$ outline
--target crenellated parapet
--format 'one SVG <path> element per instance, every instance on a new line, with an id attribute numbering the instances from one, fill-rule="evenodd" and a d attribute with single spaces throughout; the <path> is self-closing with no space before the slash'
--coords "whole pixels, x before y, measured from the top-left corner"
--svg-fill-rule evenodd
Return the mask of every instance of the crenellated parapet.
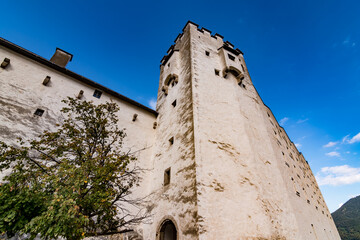
<path id="1" fill-rule="evenodd" d="M 223 39 L 224 37 L 218 33 L 212 34 L 211 33 L 213 32 L 203 27 L 199 29 L 199 25 L 191 21 L 188 21 L 182 30 L 182 33 L 178 34 L 174 41 L 175 45 L 170 46 L 170 47 L 167 51 L 167 55 L 164 56 L 160 61 L 162 66 L 164 66 L 168 61 L 171 57 L 174 52 L 174 51 L 178 51 L 175 47 L 177 43 L 181 40 L 186 31 L 188 25 L 191 25 L 196 27 L 198 32 L 202 33 L 205 36 L 211 37 L 212 38 L 222 43 L 223 43 L 223 47 L 237 56 L 240 54 L 243 55 L 243 52 L 237 48 L 235 49 L 234 50 L 234 45 L 227 41 L 224 42 Z"/>

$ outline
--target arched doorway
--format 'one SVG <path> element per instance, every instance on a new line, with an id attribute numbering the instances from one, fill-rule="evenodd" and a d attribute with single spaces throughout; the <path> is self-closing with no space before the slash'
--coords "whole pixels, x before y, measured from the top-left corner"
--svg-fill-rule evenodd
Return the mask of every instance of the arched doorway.
<path id="1" fill-rule="evenodd" d="M 159 233 L 159 240 L 177 240 L 177 232 L 176 228 L 174 224 L 171 220 L 165 220 L 162 224 Z"/>

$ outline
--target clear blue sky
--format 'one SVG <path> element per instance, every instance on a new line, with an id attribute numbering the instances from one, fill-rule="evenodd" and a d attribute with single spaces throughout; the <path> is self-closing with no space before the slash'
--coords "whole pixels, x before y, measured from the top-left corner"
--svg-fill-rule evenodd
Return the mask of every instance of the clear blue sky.
<path id="1" fill-rule="evenodd" d="M 77 0 L 47 1 L 13 1 L 1 1 L 0 12 L 0 36 L 31 51 L 49 59 L 57 46 L 75 55 L 68 68 L 148 106 L 156 99 L 159 74 L 159 62 L 187 21 L 191 20 L 206 28 L 222 35 L 236 46 L 243 51 L 251 77 L 264 102 L 269 106 L 310 164 L 321 185 L 321 189 L 331 212 L 351 197 L 360 194 L 360 50 L 360 1 L 267 1 L 178 1 L 81 1 Z"/>

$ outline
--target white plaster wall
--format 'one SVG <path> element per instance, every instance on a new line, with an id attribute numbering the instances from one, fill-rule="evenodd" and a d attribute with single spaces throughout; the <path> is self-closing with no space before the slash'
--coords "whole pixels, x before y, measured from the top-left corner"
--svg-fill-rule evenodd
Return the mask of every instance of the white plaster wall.
<path id="1" fill-rule="evenodd" d="M 124 140 L 123 152 L 136 152 L 137 159 L 136 164 L 147 170 L 142 176 L 143 180 L 138 188 L 134 190 L 133 197 L 144 196 L 149 194 L 148 190 L 149 180 L 152 165 L 151 160 L 156 130 L 153 129 L 153 124 L 156 120 L 156 116 L 152 113 L 114 97 L 104 92 L 99 100 L 93 96 L 94 88 L 68 76 L 0 46 L 0 59 L 9 58 L 11 61 L 10 65 L 5 69 L 0 68 L 0 140 L 12 144 L 16 144 L 16 138 L 19 137 L 26 139 L 34 138 L 45 130 L 55 130 L 55 124 L 60 123 L 63 118 L 59 110 L 66 105 L 60 102 L 68 96 L 72 97 L 76 97 L 81 89 L 84 93 L 83 100 L 90 100 L 97 104 L 112 101 L 116 102 L 120 108 L 118 115 L 120 128 L 125 128 L 127 136 Z M 45 111 L 42 117 L 35 116 L 34 113 L 37 108 L 41 108 Z M 46 76 L 50 76 L 51 80 L 47 87 L 41 84 Z M 136 121 L 132 121 L 134 113 L 138 114 Z"/>
<path id="2" fill-rule="evenodd" d="M 340 239 L 334 224 L 318 189 L 317 194 L 320 199 L 324 213 L 314 219 L 313 215 L 318 213 L 312 205 L 308 204 L 301 186 L 300 198 L 289 182 L 291 173 L 285 164 L 274 133 L 266 112 L 267 108 L 262 102 L 251 82 L 250 78 L 247 74 L 243 82 L 246 88 L 238 86 L 236 78 L 230 75 L 226 78 L 214 75 L 214 69 L 221 69 L 225 67 L 223 56 L 228 57 L 217 50 L 223 45 L 215 39 L 197 29 L 195 25 L 190 25 L 192 62 L 193 77 L 192 81 L 194 112 L 195 151 L 196 173 L 198 188 L 198 211 L 200 239 Z M 241 63 L 247 69 L 241 54 L 236 61 L 227 63 L 237 67 Z M 299 154 L 292 143 L 290 148 L 294 157 Z M 299 185 L 304 186 L 304 179 L 295 175 Z M 312 178 L 314 187 L 316 182 L 310 170 L 306 172 Z M 210 51 L 210 56 L 205 56 L 205 50 Z"/>
<path id="3" fill-rule="evenodd" d="M 151 187 L 153 194 L 153 202 L 150 207 L 152 210 L 153 217 L 150 225 L 144 227 L 144 239 L 148 240 L 155 239 L 157 231 L 165 219 L 169 219 L 174 222 L 178 231 L 178 235 L 179 239 L 197 239 L 197 225 L 196 192 L 194 152 L 193 130 L 192 113 L 191 88 L 190 56 L 189 37 L 184 35 L 178 42 L 176 47 L 180 51 L 174 53 L 166 64 L 161 67 L 158 96 L 157 109 L 159 113 L 158 120 L 158 129 L 156 133 L 156 146 L 154 151 L 153 160 L 154 173 Z M 173 73 L 179 74 L 177 86 L 170 86 L 167 97 L 161 89 L 167 76 Z M 164 171 L 171 166 L 171 180 L 169 185 L 164 186 Z M 169 139 L 174 136 L 174 145 L 170 144 Z M 171 106 L 175 99 L 177 103 L 176 107 Z"/>

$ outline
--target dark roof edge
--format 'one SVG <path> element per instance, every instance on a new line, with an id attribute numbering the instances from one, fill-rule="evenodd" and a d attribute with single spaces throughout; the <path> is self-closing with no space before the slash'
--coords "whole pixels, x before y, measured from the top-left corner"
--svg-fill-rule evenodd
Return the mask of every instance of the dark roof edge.
<path id="1" fill-rule="evenodd" d="M 69 70 L 65 68 L 61 67 L 38 55 L 15 44 L 0 37 L 0 45 L 1 45 L 13 51 L 29 58 L 35 61 L 60 72 L 76 79 L 86 84 L 101 90 L 122 100 L 136 106 L 153 114 L 156 116 L 159 114 L 154 110 L 149 108 L 125 96 L 106 87 L 87 78 Z"/>

